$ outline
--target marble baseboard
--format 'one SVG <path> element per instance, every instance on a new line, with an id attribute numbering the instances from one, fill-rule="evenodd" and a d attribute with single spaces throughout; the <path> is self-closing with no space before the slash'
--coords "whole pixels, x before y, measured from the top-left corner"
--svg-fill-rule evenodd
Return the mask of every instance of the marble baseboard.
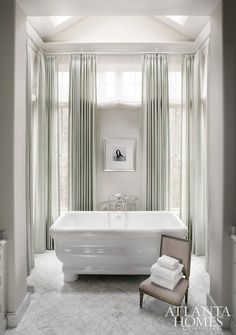
<path id="1" fill-rule="evenodd" d="M 236 323 L 231 317 L 230 328 L 230 329 L 233 335 L 236 335 Z"/>
<path id="2" fill-rule="evenodd" d="M 30 295 L 31 294 L 27 293 L 21 304 L 18 308 L 16 312 L 9 312 L 6 314 L 7 320 L 7 327 L 9 328 L 13 328 L 17 326 L 22 318 L 24 314 L 30 303 Z"/>
<path id="3" fill-rule="evenodd" d="M 223 325 L 222 326 L 223 329 L 228 329 L 230 328 L 231 318 L 230 316 L 226 315 L 226 316 L 222 318 Z M 210 294 L 207 294 L 207 305 L 209 309 L 212 307 L 216 307 L 217 305 L 214 300 Z"/>
<path id="4" fill-rule="evenodd" d="M 0 335 L 3 335 L 4 334 L 7 327 L 7 321 L 5 318 L 0 324 Z"/>

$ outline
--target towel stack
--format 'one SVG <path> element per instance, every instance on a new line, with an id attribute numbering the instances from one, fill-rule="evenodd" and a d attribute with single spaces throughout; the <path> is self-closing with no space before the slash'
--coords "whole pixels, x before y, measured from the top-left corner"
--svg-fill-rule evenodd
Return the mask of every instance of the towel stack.
<path id="1" fill-rule="evenodd" d="M 158 259 L 156 263 L 152 265 L 151 270 L 151 275 L 150 280 L 157 285 L 161 286 L 170 290 L 174 290 L 174 289 L 180 280 L 183 276 L 183 264 L 180 264 L 178 260 L 174 258 L 164 255 L 159 258 Z"/>

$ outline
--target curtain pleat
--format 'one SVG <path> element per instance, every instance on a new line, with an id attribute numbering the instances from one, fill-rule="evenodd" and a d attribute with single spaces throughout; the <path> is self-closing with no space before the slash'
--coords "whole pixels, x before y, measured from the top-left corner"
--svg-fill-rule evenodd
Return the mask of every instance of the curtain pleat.
<path id="1" fill-rule="evenodd" d="M 95 123 L 96 101 L 96 59 L 95 55 L 72 55 L 70 65 L 70 88 L 69 111 L 69 208 L 72 210 L 78 210 L 83 211 L 95 209 L 95 159 Z"/>
<path id="2" fill-rule="evenodd" d="M 46 86 L 45 63 L 45 57 L 39 52 L 38 59 L 38 82 L 37 105 L 37 109 L 35 112 L 35 123 L 34 127 L 35 131 L 35 185 L 34 192 L 35 190 L 34 203 L 34 245 L 35 253 L 41 253 L 45 252 L 46 248 L 46 228 L 47 216 L 48 194 L 47 190 L 48 178 L 47 168 L 48 164 L 48 124 L 47 120 L 46 97 Z"/>
<path id="3" fill-rule="evenodd" d="M 53 249 L 53 242 L 49 233 L 49 227 L 53 224 L 59 213 L 58 188 L 58 137 L 57 130 L 58 126 L 57 117 L 57 95 L 56 72 L 56 60 L 54 56 L 45 56 L 40 53 L 39 58 L 38 97 L 37 109 L 35 117 L 35 186 L 34 209 L 34 235 L 35 253 L 41 253 L 48 249 Z"/>
<path id="4" fill-rule="evenodd" d="M 27 65 L 26 88 L 26 229 L 27 239 L 26 237 L 27 245 L 27 270 L 28 276 L 34 267 L 34 261 L 33 238 L 33 146 L 33 136 L 32 132 L 33 128 L 32 107 L 32 83 L 31 65 L 32 67 L 31 60 L 30 50 L 27 46 Z"/>
<path id="5" fill-rule="evenodd" d="M 193 199 L 194 195 L 193 184 L 194 177 L 193 170 L 194 166 L 192 146 L 193 118 L 193 108 L 194 80 L 194 55 L 184 55 L 183 72 L 183 101 L 182 124 L 182 149 L 181 156 L 182 160 L 181 165 L 181 204 L 180 215 L 182 219 L 188 227 L 188 235 L 189 239 L 192 239 L 193 210 Z"/>
<path id="6" fill-rule="evenodd" d="M 204 76 L 206 65 L 205 51 L 200 49 L 195 55 L 194 60 L 194 119 L 193 123 L 194 127 L 193 138 L 193 148 L 195 157 L 194 164 L 194 194 L 195 192 L 193 217 L 194 221 L 193 228 L 193 252 L 197 255 L 205 255 L 206 230 L 207 224 L 207 188 L 206 190 L 207 182 L 207 110 L 206 97 L 203 96 Z"/>
<path id="7" fill-rule="evenodd" d="M 49 230 L 50 226 L 54 223 L 57 218 L 59 214 L 59 197 L 58 193 L 59 187 L 59 173 L 58 165 L 59 161 L 58 156 L 58 121 L 57 86 L 58 88 L 57 81 L 56 60 L 55 56 L 47 56 L 45 59 L 46 83 L 46 102 L 48 130 L 48 156 L 47 161 L 48 165 L 47 169 L 48 173 L 48 197 L 46 229 L 46 248 L 50 250 L 50 249 L 54 249 L 54 244 L 53 240 L 50 235 Z"/>
<path id="8" fill-rule="evenodd" d="M 205 255 L 206 230 L 207 224 L 207 133 L 207 108 L 206 95 L 204 98 L 204 88 L 207 80 L 205 76 L 206 72 L 206 52 L 200 49 L 195 55 L 186 55 L 184 61 L 183 100 L 184 104 L 183 113 L 182 136 L 182 185 L 181 208 L 181 217 L 188 227 L 189 233 L 189 238 L 192 238 L 193 252 L 197 255 Z"/>
<path id="9" fill-rule="evenodd" d="M 167 55 L 147 54 L 149 55 L 144 55 L 143 74 L 143 100 L 145 144 L 146 150 L 146 210 L 169 210 L 169 119 L 168 84 L 168 68 Z"/>

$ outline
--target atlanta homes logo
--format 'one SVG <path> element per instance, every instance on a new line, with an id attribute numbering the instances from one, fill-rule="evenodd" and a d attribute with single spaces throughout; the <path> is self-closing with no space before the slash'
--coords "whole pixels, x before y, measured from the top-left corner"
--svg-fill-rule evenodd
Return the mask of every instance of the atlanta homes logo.
<path id="1" fill-rule="evenodd" d="M 187 306 L 180 306 L 180 315 L 181 316 L 177 317 L 176 312 L 176 307 L 169 307 L 164 317 L 169 317 L 169 316 L 173 317 L 174 321 L 174 327 L 181 326 L 185 330 L 204 330 L 208 329 L 215 330 L 220 330 L 223 324 L 223 318 L 230 317 L 230 314 L 227 307 L 221 306 L 212 306 L 208 309 L 207 307 L 203 306 L 199 306 L 195 308 L 189 312 Z"/>

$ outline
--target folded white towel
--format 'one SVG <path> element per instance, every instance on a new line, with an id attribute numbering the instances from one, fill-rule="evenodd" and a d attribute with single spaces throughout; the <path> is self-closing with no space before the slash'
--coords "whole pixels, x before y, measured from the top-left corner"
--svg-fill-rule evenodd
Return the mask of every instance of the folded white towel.
<path id="1" fill-rule="evenodd" d="M 182 271 L 183 269 L 183 264 L 178 264 L 177 268 L 172 270 L 167 268 L 165 268 L 161 266 L 157 263 L 156 263 L 152 265 L 151 269 L 151 273 L 155 275 L 159 276 L 165 279 L 175 281 L 175 280 Z"/>
<path id="2" fill-rule="evenodd" d="M 179 264 L 179 260 L 176 259 L 165 255 L 164 255 L 160 257 L 159 257 L 157 261 L 158 264 L 163 267 L 170 269 L 175 269 L 177 268 Z"/>
<path id="3" fill-rule="evenodd" d="M 168 289 L 170 290 L 174 290 L 178 283 L 181 279 L 183 277 L 183 273 L 181 272 L 177 277 L 175 280 L 176 281 L 167 280 L 159 276 L 152 274 L 151 274 L 150 278 L 151 282 L 153 282 L 155 284 Z"/>

